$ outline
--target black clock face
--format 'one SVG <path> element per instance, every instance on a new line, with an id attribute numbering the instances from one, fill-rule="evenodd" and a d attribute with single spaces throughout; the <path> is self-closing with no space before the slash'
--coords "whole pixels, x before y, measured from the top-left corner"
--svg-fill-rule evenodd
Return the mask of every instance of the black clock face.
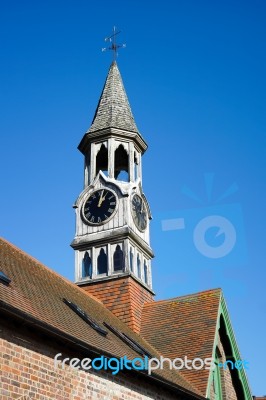
<path id="1" fill-rule="evenodd" d="M 132 199 L 132 214 L 134 222 L 140 231 L 144 231 L 146 229 L 147 225 L 147 212 L 146 207 L 143 200 L 139 195 L 135 194 L 134 195 Z"/>
<path id="2" fill-rule="evenodd" d="M 104 189 L 100 189 L 91 193 L 89 197 L 84 204 L 83 209 L 83 214 L 87 223 L 99 225 L 104 223 L 108 221 L 113 215 L 116 209 L 117 203 L 117 198 L 115 194 L 109 190 Z"/>

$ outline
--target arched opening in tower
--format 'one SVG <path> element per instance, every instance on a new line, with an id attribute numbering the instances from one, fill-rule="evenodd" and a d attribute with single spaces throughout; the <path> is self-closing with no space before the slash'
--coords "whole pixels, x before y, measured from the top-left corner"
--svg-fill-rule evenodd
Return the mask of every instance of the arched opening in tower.
<path id="1" fill-rule="evenodd" d="M 113 257 L 113 268 L 115 272 L 118 271 L 122 271 L 123 269 L 124 264 L 124 260 L 123 251 L 122 251 L 120 246 L 118 245 L 117 244 Z"/>
<path id="2" fill-rule="evenodd" d="M 138 165 L 138 161 L 137 156 L 135 151 L 134 154 L 134 180 L 138 180 L 137 179 L 139 176 Z"/>
<path id="3" fill-rule="evenodd" d="M 107 274 L 108 267 L 108 263 L 107 256 L 103 248 L 101 248 L 100 252 L 97 259 L 97 266 L 98 274 Z"/>
<path id="4" fill-rule="evenodd" d="M 96 157 L 96 176 L 100 170 L 107 176 L 108 176 L 108 151 L 104 144 L 102 144 L 100 149 Z"/>
<path id="5" fill-rule="evenodd" d="M 129 180 L 129 168 L 128 163 L 129 165 L 128 155 L 126 151 L 123 146 L 124 145 L 119 145 L 115 152 L 115 166 L 114 173 L 115 179 L 128 182 Z"/>
<path id="6" fill-rule="evenodd" d="M 83 259 L 82 266 L 82 276 L 83 278 L 87 277 L 91 278 L 92 276 L 92 261 L 88 253 L 89 252 L 86 252 Z"/>

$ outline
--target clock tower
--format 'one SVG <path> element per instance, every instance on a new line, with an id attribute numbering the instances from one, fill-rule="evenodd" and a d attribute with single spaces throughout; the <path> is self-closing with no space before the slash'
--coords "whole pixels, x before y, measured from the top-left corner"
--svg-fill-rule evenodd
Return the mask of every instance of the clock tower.
<path id="1" fill-rule="evenodd" d="M 142 307 L 145 302 L 153 300 L 151 265 L 153 254 L 150 244 L 149 225 L 151 217 L 150 209 L 142 188 L 142 157 L 148 146 L 139 132 L 133 117 L 118 67 L 115 61 L 111 64 L 107 77 L 91 126 L 82 139 L 78 148 L 84 156 L 84 189 L 75 203 L 74 207 L 76 211 L 76 232 L 75 237 L 71 245 L 75 251 L 75 281 L 78 286 L 97 297 L 103 303 L 116 315 L 125 322 L 135 331 L 139 332 Z"/>

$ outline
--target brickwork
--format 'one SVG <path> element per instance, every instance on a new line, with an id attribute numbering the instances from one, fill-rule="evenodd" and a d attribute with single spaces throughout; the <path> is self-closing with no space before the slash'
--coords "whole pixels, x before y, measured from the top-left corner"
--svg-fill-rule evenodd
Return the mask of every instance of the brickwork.
<path id="1" fill-rule="evenodd" d="M 153 295 L 144 287 L 139 283 L 130 277 L 116 278 L 118 279 L 96 282 L 94 282 L 82 287 L 82 289 L 98 298 L 106 307 L 131 328 L 134 332 L 139 333 L 141 326 L 141 316 L 144 303 L 153 301 Z"/>
<path id="2" fill-rule="evenodd" d="M 223 367 L 221 370 L 221 374 L 222 388 L 223 398 L 226 400 L 237 400 L 237 397 L 236 392 L 233 385 L 231 374 L 229 368 L 224 369 Z M 219 337 L 218 344 L 218 348 L 221 354 L 221 362 L 224 363 L 226 362 L 226 357 L 224 349 L 221 340 L 220 335 Z"/>
<path id="3" fill-rule="evenodd" d="M 237 400 L 237 395 L 233 385 L 231 374 L 229 368 L 223 369 L 225 368 L 220 368 L 221 383 L 223 400 Z M 217 346 L 221 355 L 219 360 L 222 364 L 226 362 L 226 358 L 224 349 L 221 340 L 219 335 L 219 337 Z M 213 382 L 212 382 L 210 390 L 210 400 L 214 400 L 215 399 L 215 395 Z"/>
<path id="4" fill-rule="evenodd" d="M 67 364 L 65 369 L 54 367 L 54 355 L 62 352 L 64 357 L 73 357 L 84 358 L 85 356 L 66 347 L 65 343 L 54 342 L 44 337 L 30 333 L 23 329 L 5 326 L 1 325 L 0 352 L 0 400 L 28 399 L 43 400 L 111 400 L 149 400 L 153 399 L 160 400 L 172 400 L 181 398 L 156 384 L 150 384 L 147 380 L 135 375 L 120 372 L 117 376 L 104 371 L 90 372 L 72 370 Z"/>

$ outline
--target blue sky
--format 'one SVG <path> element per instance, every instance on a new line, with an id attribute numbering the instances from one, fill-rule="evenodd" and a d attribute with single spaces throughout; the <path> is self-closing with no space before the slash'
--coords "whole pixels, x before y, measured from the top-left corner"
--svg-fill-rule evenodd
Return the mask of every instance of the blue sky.
<path id="1" fill-rule="evenodd" d="M 1 235 L 64 276 L 74 279 L 74 254 L 69 245 L 74 236 L 74 212 L 71 207 L 83 186 L 83 158 L 76 148 L 84 133 L 90 125 L 112 57 L 100 51 L 114 24 L 121 29 L 120 42 L 128 46 L 119 52 L 118 62 L 136 122 L 149 147 L 143 159 L 143 187 L 152 209 L 151 240 L 156 257 L 153 262 L 153 284 L 158 298 L 168 298 L 214 287 L 223 288 L 242 357 L 250 362 L 248 374 L 253 394 L 265 395 L 265 308 L 265 210 L 266 86 L 265 21 L 266 5 L 263 0 L 214 2 L 193 0 L 156 2 L 152 1 L 49 1 L 11 1 L 0 3 L 1 62 L 0 67 L 1 91 L 0 95 Z M 195 232 L 199 222 L 214 215 L 228 221 L 236 236 L 235 244 L 229 254 L 212 259 L 201 252 Z M 206 238 L 210 247 L 222 246 L 227 233 L 216 236 L 215 227 L 209 227 Z M 162 230 L 166 220 L 183 219 L 184 229 Z"/>

